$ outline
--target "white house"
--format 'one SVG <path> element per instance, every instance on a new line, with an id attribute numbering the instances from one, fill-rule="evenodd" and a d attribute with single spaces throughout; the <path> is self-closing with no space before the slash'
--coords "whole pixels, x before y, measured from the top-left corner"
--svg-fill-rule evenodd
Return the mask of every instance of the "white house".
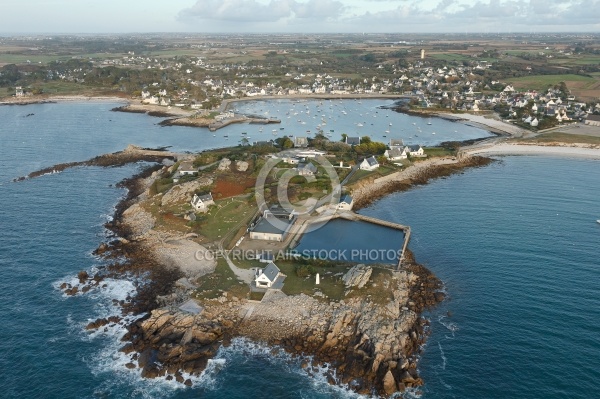
<path id="1" fill-rule="evenodd" d="M 294 141 L 294 147 L 299 147 L 303 148 L 308 147 L 308 142 L 307 137 L 295 136 Z"/>
<path id="2" fill-rule="evenodd" d="M 423 148 L 419 145 L 409 145 L 411 146 L 407 146 L 406 149 L 409 155 L 417 157 L 421 157 L 425 156 L 425 154 Z"/>
<path id="3" fill-rule="evenodd" d="M 340 210 L 351 210 L 353 206 L 353 198 L 348 194 L 346 194 L 342 196 L 341 195 L 338 205 L 337 209 Z"/>
<path id="4" fill-rule="evenodd" d="M 271 288 L 272 286 L 278 278 L 283 275 L 280 270 L 275 264 L 271 262 L 263 269 L 256 269 L 254 281 L 257 288 Z"/>
<path id="5" fill-rule="evenodd" d="M 408 158 L 407 157 L 407 153 L 406 148 L 399 148 L 395 147 L 393 148 L 385 151 L 384 156 L 387 158 L 391 161 L 395 161 Z"/>
<path id="6" fill-rule="evenodd" d="M 299 163 L 297 167 L 296 168 L 297 171 L 300 176 L 314 176 L 317 170 L 316 166 L 309 162 L 307 163 Z"/>
<path id="7" fill-rule="evenodd" d="M 21 86 L 17 86 L 15 90 L 15 95 L 16 97 L 20 97 L 24 96 L 24 91 L 22 87 Z"/>
<path id="8" fill-rule="evenodd" d="M 193 198 L 191 202 L 192 207 L 198 212 L 204 212 L 208 211 L 208 207 L 211 205 L 214 205 L 214 201 L 211 193 L 209 193 L 204 195 L 200 195 L 194 194 Z"/>
<path id="9" fill-rule="evenodd" d="M 295 221 L 296 217 L 282 208 L 281 209 L 272 207 L 270 210 L 265 210 L 263 216 L 255 223 L 248 228 L 250 239 L 282 242 L 286 237 Z"/>
<path id="10" fill-rule="evenodd" d="M 181 176 L 190 175 L 194 175 L 198 174 L 198 169 L 194 168 L 192 162 L 184 161 L 179 166 L 178 171 Z"/>
<path id="11" fill-rule="evenodd" d="M 359 165 L 359 169 L 364 170 L 372 171 L 378 168 L 379 164 L 373 155 L 372 157 L 365 158 Z"/>

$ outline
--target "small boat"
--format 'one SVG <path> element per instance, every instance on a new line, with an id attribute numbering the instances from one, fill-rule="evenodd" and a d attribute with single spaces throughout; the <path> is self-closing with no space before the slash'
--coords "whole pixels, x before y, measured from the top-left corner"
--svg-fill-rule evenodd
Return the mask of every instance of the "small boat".
<path id="1" fill-rule="evenodd" d="M 600 224 L 600 219 L 596 220 L 597 222 L 598 223 Z"/>
<path id="2" fill-rule="evenodd" d="M 428 122 L 427 125 L 432 125 L 432 123 L 430 122 Z"/>
<path id="3" fill-rule="evenodd" d="M 243 132 L 240 134 L 245 135 L 247 134 L 247 132 Z"/>

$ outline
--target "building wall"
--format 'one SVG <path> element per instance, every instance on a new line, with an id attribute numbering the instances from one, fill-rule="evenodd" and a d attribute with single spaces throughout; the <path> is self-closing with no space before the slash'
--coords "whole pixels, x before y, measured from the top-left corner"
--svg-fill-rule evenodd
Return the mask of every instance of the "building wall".
<path id="1" fill-rule="evenodd" d="M 257 232 L 252 231 L 251 233 L 250 231 L 250 237 L 251 239 L 255 239 L 271 241 L 282 241 L 282 235 L 280 234 L 265 233 Z"/>

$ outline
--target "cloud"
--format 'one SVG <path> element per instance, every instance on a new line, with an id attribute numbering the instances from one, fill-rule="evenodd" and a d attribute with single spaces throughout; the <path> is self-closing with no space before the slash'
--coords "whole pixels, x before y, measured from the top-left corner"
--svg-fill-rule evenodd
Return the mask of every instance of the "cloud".
<path id="1" fill-rule="evenodd" d="M 267 32 L 445 32 L 529 31 L 533 29 L 548 31 L 570 30 L 583 31 L 592 31 L 600 28 L 600 0 L 401 0 L 197 0 L 193 6 L 179 12 L 178 20 L 193 26 L 201 26 L 205 31 L 238 32 L 246 31 Z"/>
<path id="2" fill-rule="evenodd" d="M 255 0 L 198 0 L 195 5 L 180 11 L 178 18 L 183 21 L 190 20 L 200 20 L 256 23 L 254 22 L 276 22 L 286 19 L 292 19 L 296 18 L 322 20 L 339 16 L 345 8 L 341 1 L 333 0 L 310 0 L 306 2 L 301 2 L 297 0 L 271 0 L 266 5 Z"/>

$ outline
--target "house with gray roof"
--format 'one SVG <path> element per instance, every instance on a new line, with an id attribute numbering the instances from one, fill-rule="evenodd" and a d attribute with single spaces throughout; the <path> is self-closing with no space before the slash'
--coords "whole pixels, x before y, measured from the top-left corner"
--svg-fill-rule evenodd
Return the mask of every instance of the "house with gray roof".
<path id="1" fill-rule="evenodd" d="M 360 145 L 361 139 L 360 137 L 354 137 L 346 136 L 346 138 L 345 143 L 349 145 Z"/>
<path id="2" fill-rule="evenodd" d="M 271 288 L 280 276 L 283 276 L 279 268 L 275 264 L 271 262 L 263 269 L 256 269 L 254 281 L 257 288 Z"/>
<path id="3" fill-rule="evenodd" d="M 365 158 L 359 165 L 359 169 L 364 170 L 372 171 L 378 168 L 379 164 L 377 160 L 376 160 L 374 156 L 370 156 L 372 157 Z"/>
<path id="4" fill-rule="evenodd" d="M 300 176 L 314 176 L 317 171 L 317 167 L 313 164 L 309 162 L 305 163 L 300 163 L 296 168 L 297 171 Z"/>
<path id="5" fill-rule="evenodd" d="M 345 194 L 340 197 L 340 198 L 337 209 L 340 210 L 351 210 L 353 206 L 353 199 L 350 194 Z"/>
<path id="6" fill-rule="evenodd" d="M 403 159 L 406 159 L 408 155 L 407 150 L 403 148 L 394 147 L 394 148 L 385 151 L 384 156 L 390 160 L 391 161 L 395 161 Z"/>
<path id="7" fill-rule="evenodd" d="M 211 193 L 206 194 L 202 195 L 194 194 L 193 198 L 191 202 L 192 207 L 198 212 L 204 212 L 208 211 L 208 207 L 211 205 L 214 205 L 214 201 Z"/>

